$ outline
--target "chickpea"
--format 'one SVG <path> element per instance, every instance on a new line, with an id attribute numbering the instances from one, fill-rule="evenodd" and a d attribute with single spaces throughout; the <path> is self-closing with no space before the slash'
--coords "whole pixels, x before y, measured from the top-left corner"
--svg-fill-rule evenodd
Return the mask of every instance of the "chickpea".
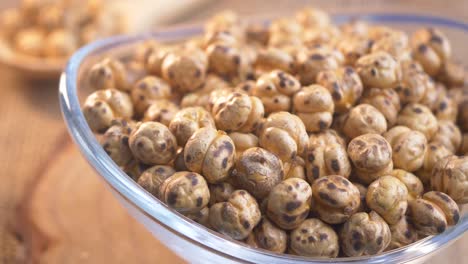
<path id="1" fill-rule="evenodd" d="M 214 105 L 212 112 L 215 122 L 217 128 L 227 131 L 251 132 L 256 129 L 264 115 L 264 108 L 262 102 L 258 97 L 252 96 L 238 92 L 233 92 L 225 99 L 217 100 Z"/>
<path id="2" fill-rule="evenodd" d="M 289 111 L 291 107 L 291 96 L 298 91 L 301 87 L 300 83 L 291 75 L 285 72 L 276 70 L 271 72 L 263 74 L 258 78 L 255 86 L 252 90 L 252 94 L 260 98 L 264 106 L 266 113 L 271 113 L 279 111 Z"/>
<path id="3" fill-rule="evenodd" d="M 93 93 L 87 97 L 83 107 L 83 113 L 90 128 L 96 132 L 102 133 L 108 129 L 113 119 L 119 118 L 128 119 L 133 116 L 133 106 L 130 98 L 126 93 L 113 89 L 108 89 L 104 90 L 100 90 Z"/>
<path id="4" fill-rule="evenodd" d="M 446 148 L 452 153 L 456 153 L 460 147 L 462 139 L 462 135 L 459 128 L 451 121 L 446 121 L 440 120 L 438 123 L 438 129 L 432 139 L 432 142 L 438 142 Z"/>
<path id="5" fill-rule="evenodd" d="M 211 128 L 215 128 L 215 124 L 211 114 L 204 109 L 200 107 L 188 107 L 182 109 L 177 113 L 169 124 L 169 128 L 174 135 L 175 135 L 180 146 L 184 146 L 190 137 L 199 129 L 205 127 Z"/>
<path id="6" fill-rule="evenodd" d="M 143 122 L 152 121 L 159 122 L 169 127 L 171 120 L 173 120 L 176 115 L 180 110 L 178 106 L 170 101 L 166 99 L 162 99 L 160 100 L 156 100 L 151 103 L 146 110 L 143 117 Z"/>
<path id="7" fill-rule="evenodd" d="M 433 89 L 427 86 L 433 86 L 434 82 L 430 78 L 424 71 L 422 67 L 419 63 L 410 61 L 406 61 L 401 63 L 402 71 L 402 79 L 399 85 L 395 89 L 398 93 L 403 104 L 412 103 L 416 103 L 420 102 L 423 98 L 427 90 Z"/>
<path id="8" fill-rule="evenodd" d="M 13 46 L 16 51 L 27 56 L 31 56 L 38 57 L 43 56 L 43 44 L 46 37 L 45 33 L 42 29 L 30 27 L 32 28 L 28 28 L 22 29 L 14 36 L 13 42 Z"/>
<path id="9" fill-rule="evenodd" d="M 434 135 L 437 131 L 438 127 L 438 123 L 436 119 L 430 110 L 430 109 L 423 105 L 417 104 L 407 104 L 402 110 L 399 114 L 397 118 L 397 125 L 405 126 L 413 130 L 419 131 L 424 134 L 427 140 L 431 140 Z"/>
<path id="10" fill-rule="evenodd" d="M 424 189 L 423 185 L 420 179 L 415 175 L 407 171 L 399 169 L 395 169 L 389 174 L 392 176 L 396 178 L 402 182 L 406 187 L 408 192 L 408 201 L 416 199 L 421 197 L 423 193 Z"/>
<path id="11" fill-rule="evenodd" d="M 453 62 L 454 61 L 446 61 L 441 67 L 441 68 L 436 78 L 440 81 L 444 83 L 446 85 L 450 87 L 453 86 L 462 86 L 465 82 L 467 76 L 464 68 L 461 64 Z"/>
<path id="12" fill-rule="evenodd" d="M 342 138 L 333 130 L 325 130 L 327 131 L 317 134 L 313 134 L 310 136 L 305 155 L 306 159 L 306 171 L 307 179 L 311 184 L 316 180 L 324 176 L 336 174 L 337 175 L 341 175 L 346 178 L 351 174 L 351 165 L 347 155 L 345 144 Z"/>
<path id="13" fill-rule="evenodd" d="M 432 28 L 424 28 L 414 32 L 411 38 L 411 44 L 413 51 L 413 57 L 422 65 L 424 69 L 429 75 L 434 76 L 439 72 L 443 63 L 450 57 L 451 53 L 451 47 L 449 42 L 446 36 L 440 31 L 436 29 Z"/>
<path id="14" fill-rule="evenodd" d="M 332 227 L 318 219 L 314 218 L 310 218 L 301 223 L 298 227 L 291 232 L 290 247 L 292 253 L 303 256 L 318 257 L 324 257 L 333 258 L 338 256 L 339 250 L 339 245 L 338 236 Z"/>
<path id="15" fill-rule="evenodd" d="M 382 51 L 378 51 L 362 57 L 356 62 L 356 68 L 359 75 L 365 87 L 370 88 L 375 87 L 385 89 L 395 88 L 401 80 L 402 76 L 401 67 L 399 63 L 389 54 Z"/>
<path id="16" fill-rule="evenodd" d="M 361 97 L 363 90 L 363 86 L 361 80 L 359 76 L 353 68 L 349 67 L 341 67 L 335 70 L 330 70 L 319 72 L 317 76 L 317 83 L 323 86 L 328 89 L 332 96 L 334 103 L 336 112 L 341 113 L 347 112 L 359 99 Z"/>
<path id="17" fill-rule="evenodd" d="M 155 166 L 151 167 L 143 172 L 139 178 L 138 177 L 137 183 L 150 193 L 157 198 L 160 198 L 160 187 L 162 183 L 176 172 L 172 167 L 168 166 L 160 165 Z"/>
<path id="18" fill-rule="evenodd" d="M 355 168 L 356 177 L 364 183 L 369 184 L 380 176 L 386 175 L 393 170 L 392 151 L 390 144 L 381 136 L 377 134 L 366 134 L 355 138 L 349 143 L 347 151 L 350 159 L 352 162 Z"/>
<path id="19" fill-rule="evenodd" d="M 305 86 L 312 84 L 316 81 L 317 76 L 321 71 L 336 70 L 344 63 L 344 58 L 340 51 L 332 49 L 328 47 L 319 47 L 306 51 L 300 52 L 297 56 L 297 73 L 299 77 L 301 84 Z"/>
<path id="20" fill-rule="evenodd" d="M 343 40 L 338 43 L 338 49 L 343 53 L 345 60 L 345 65 L 352 66 L 356 64 L 357 60 L 361 57 L 370 53 L 371 48 L 373 44 L 372 40 L 362 36 L 356 35 L 346 35 Z"/>
<path id="21" fill-rule="evenodd" d="M 288 161 L 292 159 L 297 155 L 302 156 L 306 147 L 308 139 L 307 133 L 304 125 L 300 118 L 287 112 L 277 112 L 270 115 L 265 121 L 262 126 L 259 138 L 259 145 L 275 154 L 283 161 Z"/>
<path id="22" fill-rule="evenodd" d="M 226 202 L 234 191 L 235 191 L 234 187 L 229 183 L 225 182 L 219 182 L 221 183 L 213 184 L 209 185 L 210 193 L 210 200 L 209 204 L 212 205 L 221 202 Z"/>
<path id="23" fill-rule="evenodd" d="M 443 192 L 449 195 L 456 202 L 460 204 L 468 203 L 468 156 L 457 157 L 457 156 L 452 155 L 444 158 L 438 161 L 434 167 L 432 173 L 431 182 L 431 186 L 433 190 Z"/>
<path id="24" fill-rule="evenodd" d="M 184 160 L 187 167 L 192 171 L 203 174 L 203 175 L 209 183 L 217 183 L 226 179 L 229 175 L 229 173 L 235 162 L 235 148 L 234 143 L 228 135 L 223 131 L 217 130 L 213 128 L 206 127 L 198 130 L 188 140 L 184 149 Z"/>
<path id="25" fill-rule="evenodd" d="M 289 73 L 293 72 L 294 68 L 294 58 L 287 52 L 281 49 L 273 47 L 267 47 L 269 48 L 259 50 L 255 63 L 255 69 L 261 73 L 265 73 L 270 72 L 274 70 L 280 70 L 284 72 Z"/>
<path id="26" fill-rule="evenodd" d="M 131 91 L 131 96 L 134 107 L 137 113 L 141 115 L 147 110 L 149 106 L 157 100 L 165 99 L 169 99 L 171 93 L 171 89 L 169 85 L 163 80 L 157 77 L 153 76 L 147 76 L 137 82 L 133 87 Z"/>
<path id="27" fill-rule="evenodd" d="M 161 66 L 162 76 L 164 80 L 168 82 L 173 89 L 182 92 L 189 92 L 200 88 L 204 82 L 206 77 L 207 65 L 208 64 L 206 56 L 203 51 L 197 48 L 181 48 L 181 49 L 168 53 L 164 59 Z"/>
<path id="28" fill-rule="evenodd" d="M 380 134 L 384 133 L 387 129 L 387 125 L 386 120 L 383 114 L 379 112 L 376 108 L 371 105 L 365 104 L 361 104 L 349 110 L 349 113 L 345 119 L 343 125 L 343 131 L 346 136 L 351 139 L 369 133 Z"/>
<path id="29" fill-rule="evenodd" d="M 388 141 L 392 148 L 392 155 L 393 163 L 395 168 L 400 168 L 407 171 L 412 172 L 417 170 L 422 167 L 424 160 L 425 154 L 427 150 L 427 141 L 425 136 L 420 132 L 409 128 L 404 126 L 395 126 L 384 134 L 384 138 Z"/>
<path id="30" fill-rule="evenodd" d="M 410 60 L 411 58 L 409 42 L 407 34 L 401 31 L 394 30 L 390 33 L 382 36 L 376 39 L 374 43 L 372 44 L 371 53 L 381 51 L 386 52 L 395 58 L 399 61 L 404 63 L 406 61 Z"/>
<path id="31" fill-rule="evenodd" d="M 397 116 L 401 108 L 400 103 L 400 98 L 397 92 L 392 89 L 387 89 L 371 88 L 365 90 L 363 97 L 361 99 L 361 104 L 367 104 L 371 105 L 377 109 L 385 118 L 387 123 L 388 128 L 394 126 L 397 120 Z"/>
<path id="32" fill-rule="evenodd" d="M 133 155 L 130 149 L 129 144 L 129 137 L 132 131 L 135 127 L 133 123 L 129 123 L 124 120 L 112 120 L 112 126 L 106 131 L 101 139 L 101 144 L 106 152 L 117 165 L 124 167 L 130 163 L 133 159 Z"/>
<path id="33" fill-rule="evenodd" d="M 179 212 L 184 214 L 191 213 L 195 213 L 206 207 L 210 199 L 210 194 L 207 183 L 203 177 L 197 173 L 184 171 L 185 172 L 177 172 L 168 178 L 164 180 L 160 187 L 160 199 L 169 206 Z"/>
<path id="34" fill-rule="evenodd" d="M 432 171 L 437 162 L 442 159 L 452 154 L 447 148 L 438 142 L 430 142 L 424 156 L 423 164 L 421 168 L 415 172 L 427 188 L 430 184 L 431 177 Z"/>
<path id="35" fill-rule="evenodd" d="M 126 76 L 126 70 L 124 65 L 118 60 L 113 59 L 109 58 L 106 58 L 101 61 L 97 63 L 92 66 L 89 72 L 88 82 L 91 88 L 96 90 L 103 89 L 117 89 L 123 91 L 128 91 L 131 87 L 128 83 Z"/>
<path id="36" fill-rule="evenodd" d="M 251 234 L 247 238 L 246 243 L 256 248 L 260 248 L 264 249 L 278 253 L 284 253 L 286 250 L 288 242 L 288 234 L 282 229 L 277 227 L 272 223 L 265 217 L 263 217 L 260 223 L 256 226 Z"/>
<path id="37" fill-rule="evenodd" d="M 247 237 L 251 233 L 253 229 L 261 220 L 261 213 L 257 202 L 246 190 L 236 190 L 231 195 L 227 202 L 222 202 L 214 204 L 210 209 L 209 222 L 213 229 L 236 240 L 241 240 Z"/>
<path id="38" fill-rule="evenodd" d="M 273 187 L 283 180 L 284 176 L 283 173 L 283 168 L 281 160 L 272 153 L 264 149 L 255 147 L 245 150 L 237 160 L 234 168 L 231 173 L 231 176 L 235 185 L 250 192 L 255 197 L 259 199 L 263 199 L 269 194 Z"/>
<path id="39" fill-rule="evenodd" d="M 318 214 L 320 219 L 330 224 L 338 224 L 343 223 L 352 215 L 357 212 L 360 204 L 360 192 L 351 182 L 342 176 L 336 175 L 331 175 L 329 176 L 325 176 L 315 181 L 312 186 L 313 199 L 314 203 L 314 209 Z"/>
<path id="40" fill-rule="evenodd" d="M 297 228 L 307 217 L 309 213 L 312 194 L 312 190 L 309 184 L 304 180 L 297 178 L 290 178 L 281 182 L 274 187 L 269 194 L 266 207 L 266 214 L 273 222 L 283 229 L 289 230 Z"/>
<path id="41" fill-rule="evenodd" d="M 175 157 L 177 149 L 177 142 L 175 137 L 166 126 L 157 122 L 146 122 L 142 123 L 139 123 L 131 134 L 129 140 L 129 146 L 135 158 L 144 163 L 150 165 L 165 165 L 172 161 Z"/>
<path id="42" fill-rule="evenodd" d="M 383 218 L 378 215 L 374 210 L 369 213 L 362 212 L 352 215 L 344 225 L 339 235 L 341 243 L 341 249 L 346 256 L 353 257 L 365 255 L 372 255 L 380 253 L 384 251 L 390 243 L 391 239 L 391 232 L 389 227 Z"/>
<path id="43" fill-rule="evenodd" d="M 258 147 L 258 137 L 253 134 L 249 133 L 232 132 L 227 135 L 232 139 L 232 140 L 235 146 L 236 152 L 236 156 L 237 158 L 241 156 L 244 151 L 250 148 L 257 147 Z"/>
<path id="44" fill-rule="evenodd" d="M 283 164 L 284 179 L 295 178 L 297 178 L 305 180 L 306 178 L 305 166 L 305 162 L 301 157 L 297 157 L 295 158 L 290 161 Z"/>
<path id="45" fill-rule="evenodd" d="M 332 97 L 327 89 L 319 85 L 309 85 L 311 86 L 304 87 L 294 95 L 293 104 L 293 108 L 298 117 L 302 120 L 306 128 L 307 132 L 317 132 L 326 129 L 330 127 L 333 119 L 332 115 L 334 111 L 334 105 Z"/>
<path id="46" fill-rule="evenodd" d="M 133 159 L 127 165 L 122 167 L 123 171 L 130 177 L 137 182 L 139 178 L 140 178 L 144 171 L 150 168 L 151 166 L 138 161 L 139 160 Z"/>

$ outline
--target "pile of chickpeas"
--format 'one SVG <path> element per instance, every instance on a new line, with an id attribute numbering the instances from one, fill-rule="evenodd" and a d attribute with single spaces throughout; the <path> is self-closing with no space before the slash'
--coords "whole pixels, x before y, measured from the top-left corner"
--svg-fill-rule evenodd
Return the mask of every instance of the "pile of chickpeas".
<path id="1" fill-rule="evenodd" d="M 376 254 L 410 244 L 424 237 L 441 233 L 460 220 L 459 204 L 468 203 L 468 115 L 468 89 L 465 69 L 452 59 L 450 42 L 442 32 L 433 28 L 423 28 L 409 35 L 396 29 L 354 21 L 338 26 L 331 23 L 328 14 L 318 9 L 305 8 L 292 17 L 273 20 L 269 26 L 246 23 L 234 13 L 226 11 L 206 22 L 204 35 L 180 43 L 168 45 L 150 39 L 138 46 L 130 59 L 103 58 L 88 70 L 88 84 L 96 90 L 83 103 L 83 112 L 91 129 L 98 133 L 104 149 L 117 164 L 146 190 L 179 213 L 230 238 L 244 242 L 249 246 L 275 252 L 314 257 L 350 257 Z"/>
<path id="2" fill-rule="evenodd" d="M 102 0 L 87 0 L 83 1 L 69 0 L 22 0 L 21 5 L 17 8 L 6 9 L 0 16 L 0 29 L 2 41 L 6 42 L 15 53 L 26 56 L 42 58 L 63 59 L 67 58 L 79 47 L 100 37 L 111 35 L 124 30 L 125 25 L 122 19 L 117 19 L 120 14 L 105 12 L 106 6 Z"/>

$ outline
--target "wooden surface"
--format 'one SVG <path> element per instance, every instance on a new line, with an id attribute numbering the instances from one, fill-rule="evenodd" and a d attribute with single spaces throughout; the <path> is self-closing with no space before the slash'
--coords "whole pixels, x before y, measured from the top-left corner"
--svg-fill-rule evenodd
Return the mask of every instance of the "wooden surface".
<path id="1" fill-rule="evenodd" d="M 99 178 L 83 159 L 68 136 L 60 114 L 57 99 L 57 81 L 47 83 L 27 82 L 20 76 L 0 67 L 0 227 L 0 263 L 182 263 L 182 260 L 164 247 L 164 243 L 157 240 L 129 215 L 104 186 Z M 465 263 L 468 256 L 468 234 L 432 259 L 430 263 Z M 214 6 L 205 8 L 194 13 L 197 20 L 214 11 L 228 6 L 249 13 L 250 9 L 235 1 L 224 1 Z M 252 1 L 252 6 L 259 6 L 258 1 Z"/>

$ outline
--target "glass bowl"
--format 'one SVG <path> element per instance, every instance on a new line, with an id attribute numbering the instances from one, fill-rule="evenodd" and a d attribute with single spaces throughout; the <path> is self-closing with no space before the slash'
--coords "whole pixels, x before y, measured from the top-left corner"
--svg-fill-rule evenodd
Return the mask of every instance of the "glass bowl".
<path id="1" fill-rule="evenodd" d="M 83 83 L 84 72 L 94 62 L 107 55 L 125 57 L 136 43 L 149 38 L 154 38 L 162 42 L 178 41 L 202 33 L 202 26 L 188 26 L 159 31 L 137 36 L 124 36 L 114 37 L 93 43 L 77 51 L 70 61 L 61 77 L 59 93 L 62 112 L 70 133 L 83 155 L 105 181 L 115 195 L 134 217 L 139 221 L 158 239 L 183 258 L 192 263 L 325 263 L 403 263 L 410 262 L 419 263 L 429 258 L 430 255 L 460 238 L 468 228 L 468 216 L 465 212 L 457 225 L 448 229 L 442 234 L 426 238 L 408 246 L 373 256 L 329 259 L 304 257 L 273 253 L 248 247 L 242 243 L 228 238 L 208 229 L 177 213 L 147 192 L 121 170 L 104 151 L 88 126 L 81 110 L 80 104 L 90 92 Z M 357 17 L 365 21 L 392 26 L 405 30 L 412 30 L 425 26 L 434 26 L 442 29 L 452 41 L 454 53 L 459 60 L 468 62 L 468 53 L 462 52 L 468 41 L 468 24 L 448 18 L 429 16 L 414 15 L 403 13 L 369 13 L 365 15 L 347 14 L 337 14 L 333 16 L 335 22 L 341 23 Z"/>

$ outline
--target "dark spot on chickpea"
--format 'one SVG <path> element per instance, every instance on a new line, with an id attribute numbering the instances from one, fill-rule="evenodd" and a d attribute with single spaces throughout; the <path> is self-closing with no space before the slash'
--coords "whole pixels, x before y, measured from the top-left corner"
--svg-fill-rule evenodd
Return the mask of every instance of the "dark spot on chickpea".
<path id="1" fill-rule="evenodd" d="M 222 162 L 222 168 L 224 168 L 224 170 L 227 166 L 228 159 L 226 158 L 224 158 Z"/>
<path id="2" fill-rule="evenodd" d="M 425 203 L 425 205 L 424 203 L 425 207 L 432 211 L 433 209 L 434 211 L 434 207 L 432 205 Z"/>
<path id="3" fill-rule="evenodd" d="M 294 239 L 296 239 L 296 241 L 300 241 L 301 238 L 298 236 Z"/>
<path id="4" fill-rule="evenodd" d="M 319 192 L 319 197 L 324 200 L 334 205 L 338 204 L 337 203 L 337 201 L 329 196 L 328 194 L 323 192 Z"/>
<path id="5" fill-rule="evenodd" d="M 340 179 L 341 181 L 345 186 L 349 186 L 350 183 L 348 183 L 350 182 L 344 179 Z"/>
<path id="6" fill-rule="evenodd" d="M 353 248 L 355 251 L 359 251 L 362 247 L 363 246 L 362 242 L 358 241 L 357 240 L 354 244 L 353 242 Z"/>
<path id="7" fill-rule="evenodd" d="M 437 232 L 440 233 L 444 232 L 446 228 L 446 226 L 445 225 L 441 225 L 437 227 Z"/>
<path id="8" fill-rule="evenodd" d="M 309 162 L 313 162 L 315 160 L 315 156 L 313 154 L 309 154 L 308 156 L 308 160 Z"/>
<path id="9" fill-rule="evenodd" d="M 312 60 L 324 60 L 325 58 L 323 55 L 319 54 L 312 54 L 309 58 Z"/>
<path id="10" fill-rule="evenodd" d="M 412 109 L 414 110 L 413 111 L 416 113 L 418 113 L 418 114 L 423 112 L 421 108 L 417 107 L 416 107 Z"/>
<path id="11" fill-rule="evenodd" d="M 334 159 L 331 161 L 331 166 L 334 171 L 337 172 L 340 170 L 340 166 L 339 165 L 338 160 Z"/>
<path id="12" fill-rule="evenodd" d="M 316 241 L 315 237 L 311 236 L 308 237 L 308 242 L 311 243 L 316 242 Z"/>
<path id="13" fill-rule="evenodd" d="M 332 98 L 336 101 L 341 100 L 342 97 L 340 93 L 336 91 L 332 92 Z"/>
<path id="14" fill-rule="evenodd" d="M 376 241 L 378 245 L 381 245 L 383 241 L 383 237 L 379 236 Z"/>
<path id="15" fill-rule="evenodd" d="M 245 229 L 249 229 L 251 225 L 250 224 L 247 220 L 244 220 L 242 224 Z"/>
<path id="16" fill-rule="evenodd" d="M 439 110 L 442 111 L 446 109 L 447 108 L 447 104 L 444 100 L 443 102 L 441 102 L 439 106 Z"/>
<path id="17" fill-rule="evenodd" d="M 459 221 L 460 216 L 458 210 L 453 210 L 452 215 L 453 213 L 453 220 L 455 224 Z"/>
<path id="18" fill-rule="evenodd" d="M 322 120 L 320 120 L 319 123 L 319 129 L 322 130 L 323 130 L 327 127 L 327 123 Z"/>
<path id="19" fill-rule="evenodd" d="M 247 193 L 243 190 L 242 190 L 238 192 L 240 196 L 241 195 L 242 196 L 246 194 Z M 224 189 L 224 188 L 223 187 L 223 189 Z"/>
<path id="20" fill-rule="evenodd" d="M 265 89 L 267 90 L 271 90 L 274 88 L 272 86 L 268 85 L 268 87 L 267 85 Z"/>
<path id="21" fill-rule="evenodd" d="M 283 220 L 287 222 L 291 222 L 295 221 L 297 217 L 296 215 L 292 216 L 286 215 L 288 214 L 283 214 L 282 216 Z"/>
<path id="22" fill-rule="evenodd" d="M 170 205 L 174 205 L 177 201 L 177 195 L 178 197 L 177 193 L 173 192 L 169 192 L 168 197 L 168 204 Z"/>
<path id="23" fill-rule="evenodd" d="M 286 211 L 290 212 L 300 207 L 301 206 L 301 202 L 299 201 L 291 201 L 286 204 Z"/>
<path id="24" fill-rule="evenodd" d="M 144 145 L 144 143 L 140 141 L 140 142 L 137 143 L 137 147 L 140 148 L 142 148 Z"/>
<path id="25" fill-rule="evenodd" d="M 306 233 L 309 231 L 305 229 L 301 229 L 301 233 L 305 234 Z"/>
<path id="26" fill-rule="evenodd" d="M 397 145 L 399 146 L 395 147 L 395 152 L 399 152 L 401 149 L 401 145 Z"/>
<path id="27" fill-rule="evenodd" d="M 404 233 L 404 234 L 407 239 L 410 239 L 412 234 L 411 233 L 411 232 L 408 228 Z"/>
<path id="28" fill-rule="evenodd" d="M 287 188 L 288 188 L 288 191 L 292 191 L 293 189 L 293 187 L 289 185 Z"/>
<path id="29" fill-rule="evenodd" d="M 194 73 L 194 77 L 196 78 L 200 78 L 201 77 L 201 73 L 200 69 L 196 69 Z"/>
<path id="30" fill-rule="evenodd" d="M 346 67 L 345 69 L 345 73 L 349 75 L 353 74 L 354 72 L 354 70 L 350 67 Z"/>
<path id="31" fill-rule="evenodd" d="M 337 186 L 333 183 L 331 182 L 327 184 L 327 188 L 331 190 L 333 190 L 337 188 Z"/>
<path id="32" fill-rule="evenodd" d="M 202 197 L 198 197 L 196 200 L 196 206 L 199 207 L 201 206 L 203 202 L 203 198 Z"/>
<path id="33" fill-rule="evenodd" d="M 273 102 L 274 100 L 274 103 L 279 103 L 279 99 L 278 98 L 274 98 Z"/>
<path id="34" fill-rule="evenodd" d="M 161 143 L 160 146 L 161 151 L 162 150 L 166 149 L 167 146 L 166 143 Z"/>
<path id="35" fill-rule="evenodd" d="M 362 235 L 358 232 L 357 231 L 353 231 L 351 235 L 352 235 L 352 239 L 355 240 L 360 240 L 362 239 Z"/>
<path id="36" fill-rule="evenodd" d="M 99 101 L 95 103 L 95 106 L 100 107 L 103 103 L 100 101 Z"/>
<path id="37" fill-rule="evenodd" d="M 435 151 L 437 148 L 436 146 L 432 145 L 430 147 L 431 150 Z"/>
<path id="38" fill-rule="evenodd" d="M 305 239 L 301 240 L 302 245 L 303 244 L 306 244 L 308 242 L 306 241 L 308 240 Z"/>
<path id="39" fill-rule="evenodd" d="M 239 65 L 240 65 L 241 58 L 238 56 L 234 56 L 233 59 L 234 64 Z"/>
<path id="40" fill-rule="evenodd" d="M 315 179 L 319 178 L 320 174 L 320 168 L 316 166 L 315 165 L 312 169 L 312 174 L 314 179 Z"/>

